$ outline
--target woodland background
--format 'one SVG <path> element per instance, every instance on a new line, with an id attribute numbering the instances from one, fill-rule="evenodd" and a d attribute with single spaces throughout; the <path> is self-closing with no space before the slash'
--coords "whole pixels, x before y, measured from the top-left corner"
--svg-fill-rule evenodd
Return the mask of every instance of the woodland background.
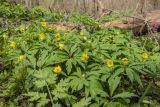
<path id="1" fill-rule="evenodd" d="M 146 11 L 151 10 L 160 9 L 160 0 L 9 0 L 7 1 L 12 1 L 18 3 L 22 3 L 24 4 L 28 7 L 30 7 L 34 5 L 39 5 L 45 8 L 55 10 L 69 12 L 75 11 L 79 10 L 78 11 L 87 13 L 96 14 L 103 11 L 101 10 L 105 8 L 106 9 L 117 10 L 128 11 L 128 10 L 139 11 L 145 10 Z"/>

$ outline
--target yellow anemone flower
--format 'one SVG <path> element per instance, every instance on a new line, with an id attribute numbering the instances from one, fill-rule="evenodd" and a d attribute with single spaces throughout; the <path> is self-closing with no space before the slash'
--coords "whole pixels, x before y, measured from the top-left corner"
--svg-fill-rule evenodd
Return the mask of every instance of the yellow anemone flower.
<path id="1" fill-rule="evenodd" d="M 59 44 L 59 49 L 62 50 L 64 49 L 64 44 Z"/>
<path id="2" fill-rule="evenodd" d="M 42 23 L 41 21 L 41 26 L 44 27 L 46 27 L 46 22 L 44 20 Z"/>
<path id="3" fill-rule="evenodd" d="M 80 36 L 84 36 L 84 32 L 80 32 Z"/>
<path id="4" fill-rule="evenodd" d="M 114 61 L 111 59 L 109 59 L 106 64 L 108 68 L 109 67 L 110 68 L 114 66 Z"/>
<path id="5" fill-rule="evenodd" d="M 67 37 L 68 35 L 68 33 L 64 33 L 64 37 Z"/>
<path id="6" fill-rule="evenodd" d="M 61 40 L 61 36 L 60 33 L 57 33 L 55 36 L 56 41 L 60 41 Z"/>
<path id="7" fill-rule="evenodd" d="M 20 28 L 20 32 L 23 33 L 25 32 L 25 29 L 24 28 Z"/>
<path id="8" fill-rule="evenodd" d="M 52 31 L 52 28 L 50 27 L 49 26 L 48 31 Z"/>
<path id="9" fill-rule="evenodd" d="M 10 41 L 10 47 L 15 48 L 16 44 L 14 41 Z"/>
<path id="10" fill-rule="evenodd" d="M 7 38 L 6 34 L 4 34 L 2 35 L 3 39 L 7 39 Z"/>
<path id="11" fill-rule="evenodd" d="M 20 55 L 18 58 L 19 61 L 23 61 L 25 58 L 25 56 L 24 55 Z"/>
<path id="12" fill-rule="evenodd" d="M 88 60 L 89 58 L 89 57 L 87 53 L 83 53 L 81 57 L 81 60 L 85 61 L 83 60 Z"/>
<path id="13" fill-rule="evenodd" d="M 87 40 L 87 37 L 85 36 L 82 38 L 85 40 Z"/>
<path id="14" fill-rule="evenodd" d="M 127 64 L 128 62 L 128 58 L 122 58 L 121 60 L 123 64 Z"/>
<path id="15" fill-rule="evenodd" d="M 87 41 L 90 45 L 92 41 L 90 40 Z"/>
<path id="16" fill-rule="evenodd" d="M 117 35 L 120 35 L 120 32 L 116 32 Z"/>
<path id="17" fill-rule="evenodd" d="M 61 66 L 57 65 L 59 66 L 54 67 L 53 70 L 55 73 L 60 73 L 62 71 Z"/>
<path id="18" fill-rule="evenodd" d="M 44 33 L 40 33 L 39 35 L 39 39 L 42 40 L 46 39 L 45 38 L 45 34 Z"/>
<path id="19" fill-rule="evenodd" d="M 148 57 L 149 57 L 147 52 L 143 52 L 145 53 L 142 53 L 142 58 L 144 59 L 148 59 Z"/>

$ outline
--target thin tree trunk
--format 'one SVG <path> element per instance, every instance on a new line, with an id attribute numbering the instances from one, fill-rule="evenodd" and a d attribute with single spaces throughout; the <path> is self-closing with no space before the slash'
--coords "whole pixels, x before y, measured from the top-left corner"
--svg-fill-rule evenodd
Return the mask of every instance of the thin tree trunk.
<path id="1" fill-rule="evenodd" d="M 160 2 L 159 0 L 153 0 L 153 9 L 157 9 L 158 7 L 158 2 Z"/>
<path id="2" fill-rule="evenodd" d="M 85 13 L 87 10 L 86 6 L 86 2 L 87 1 L 83 0 L 84 10 Z"/>

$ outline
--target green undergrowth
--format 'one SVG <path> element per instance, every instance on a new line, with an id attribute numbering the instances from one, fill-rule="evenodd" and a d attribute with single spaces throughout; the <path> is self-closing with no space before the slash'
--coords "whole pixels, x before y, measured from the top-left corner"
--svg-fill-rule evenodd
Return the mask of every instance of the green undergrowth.
<path id="1" fill-rule="evenodd" d="M 9 107 L 156 107 L 160 105 L 160 54 L 158 45 L 153 41 L 148 42 L 145 38 L 141 40 L 132 39 L 132 32 L 130 31 L 122 30 L 114 28 L 99 28 L 100 20 L 96 20 L 90 16 L 77 14 L 75 15 L 70 15 L 65 13 L 49 12 L 38 7 L 28 9 L 21 5 L 16 5 L 1 1 L 0 10 L 0 15 L 1 19 L 0 24 L 0 82 L 0 106 Z M 75 30 L 65 29 L 61 26 L 56 25 L 52 26 L 49 22 L 54 22 L 63 23 L 61 22 L 75 23 L 79 25 L 84 25 Z"/>

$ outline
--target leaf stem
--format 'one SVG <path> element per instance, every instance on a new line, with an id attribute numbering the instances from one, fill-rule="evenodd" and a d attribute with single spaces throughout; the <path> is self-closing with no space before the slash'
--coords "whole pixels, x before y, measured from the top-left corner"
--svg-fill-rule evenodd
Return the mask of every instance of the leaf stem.
<path id="1" fill-rule="evenodd" d="M 54 105 L 52 96 L 48 85 L 46 79 L 45 81 L 47 88 L 50 98 L 52 105 L 53 106 Z"/>
<path id="2" fill-rule="evenodd" d="M 152 81 L 150 82 L 149 83 L 145 91 L 139 100 L 138 102 L 139 106 L 140 104 L 146 95 L 149 91 L 151 87 L 153 82 Z"/>

